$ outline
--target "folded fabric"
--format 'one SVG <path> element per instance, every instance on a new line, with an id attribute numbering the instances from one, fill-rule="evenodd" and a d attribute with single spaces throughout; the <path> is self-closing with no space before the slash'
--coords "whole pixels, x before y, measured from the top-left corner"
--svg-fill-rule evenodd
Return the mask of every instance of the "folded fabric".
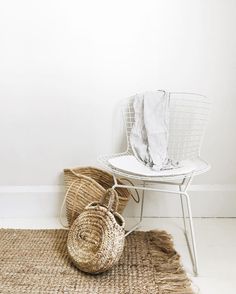
<path id="1" fill-rule="evenodd" d="M 171 169 L 178 166 L 178 164 L 169 159 L 167 150 L 168 146 L 169 124 L 169 94 L 161 89 L 157 91 L 151 91 L 135 95 L 133 105 L 135 117 L 135 121 L 130 134 L 130 141 L 131 147 L 136 158 L 144 164 L 156 170 Z"/>

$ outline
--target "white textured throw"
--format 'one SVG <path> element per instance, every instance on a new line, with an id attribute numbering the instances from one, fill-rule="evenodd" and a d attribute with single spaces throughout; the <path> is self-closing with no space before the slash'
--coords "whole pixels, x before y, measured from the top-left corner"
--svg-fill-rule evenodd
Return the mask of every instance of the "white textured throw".
<path id="1" fill-rule="evenodd" d="M 168 93 L 162 90 L 151 91 L 136 95 L 134 99 L 133 105 L 135 116 L 135 122 L 131 131 L 130 137 L 130 141 L 132 149 L 136 158 L 147 166 L 148 166 L 156 170 L 171 169 L 178 166 L 178 164 L 171 161 L 168 157 L 167 151 L 168 143 L 168 136 L 169 132 L 168 128 L 169 114 L 169 97 Z"/>

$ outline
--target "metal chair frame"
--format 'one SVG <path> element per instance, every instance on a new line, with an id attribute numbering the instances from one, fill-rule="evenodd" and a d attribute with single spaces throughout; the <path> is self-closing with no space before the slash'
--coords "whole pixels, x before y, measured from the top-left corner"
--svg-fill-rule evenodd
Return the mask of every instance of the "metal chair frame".
<path id="1" fill-rule="evenodd" d="M 210 107 L 210 103 L 205 96 L 193 93 L 177 92 L 169 93 L 170 111 L 170 126 L 168 150 L 170 159 L 179 160 L 187 159 L 196 160 L 204 164 L 204 168 L 198 169 L 186 174 L 175 176 L 165 176 L 149 177 L 130 173 L 116 169 L 109 164 L 109 159 L 125 155 L 133 155 L 132 149 L 130 144 L 129 137 L 134 121 L 134 112 L 132 108 L 132 104 L 134 96 L 125 100 L 122 107 L 126 129 L 127 141 L 127 148 L 126 152 L 117 154 L 100 156 L 99 161 L 113 174 L 114 182 L 113 188 L 124 188 L 142 190 L 139 222 L 134 225 L 126 234 L 126 236 L 139 227 L 143 219 L 143 212 L 145 191 L 163 192 L 175 195 L 179 195 L 180 198 L 185 236 L 193 266 L 193 271 L 196 276 L 198 275 L 198 265 L 197 252 L 190 199 L 188 189 L 194 176 L 200 174 L 209 170 L 210 166 L 207 162 L 200 158 L 200 151 L 209 114 Z M 117 177 L 121 177 L 141 182 L 141 185 L 132 185 L 118 184 Z M 160 185 L 167 184 L 179 189 L 162 189 L 158 187 L 152 187 L 156 184 Z M 187 220 L 189 224 L 190 234 L 187 228 Z"/>

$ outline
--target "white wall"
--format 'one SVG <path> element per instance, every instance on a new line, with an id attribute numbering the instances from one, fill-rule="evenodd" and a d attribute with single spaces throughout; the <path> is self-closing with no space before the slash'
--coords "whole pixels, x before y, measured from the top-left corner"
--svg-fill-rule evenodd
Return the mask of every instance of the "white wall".
<path id="1" fill-rule="evenodd" d="M 209 96 L 213 103 L 213 110 L 202 153 L 212 165 L 211 171 L 195 180 L 195 184 L 210 187 L 214 184 L 220 185 L 219 196 L 224 195 L 230 214 L 236 216 L 235 188 L 227 195 L 228 187 L 236 186 L 236 133 L 234 129 L 236 119 L 235 115 L 236 99 L 236 37 L 235 33 L 236 17 L 236 0 L 205 0 L 121 1 L 101 0 L 77 1 L 43 0 L 39 1 L 23 0 L 0 1 L 0 132 L 1 136 L 0 155 L 0 196 L 1 206 L 4 207 L 6 187 L 19 186 L 36 186 L 62 184 L 61 170 L 65 167 L 96 164 L 96 158 L 99 154 L 117 151 L 123 145 L 120 133 L 115 131 L 121 125 L 120 116 L 114 112 L 119 100 L 140 91 L 158 88 L 177 91 L 189 91 L 198 92 Z M 209 204 L 209 210 L 216 204 L 213 197 Z M 203 198 L 198 204 L 200 208 L 205 203 Z M 225 210 L 217 213 L 223 215 Z"/>

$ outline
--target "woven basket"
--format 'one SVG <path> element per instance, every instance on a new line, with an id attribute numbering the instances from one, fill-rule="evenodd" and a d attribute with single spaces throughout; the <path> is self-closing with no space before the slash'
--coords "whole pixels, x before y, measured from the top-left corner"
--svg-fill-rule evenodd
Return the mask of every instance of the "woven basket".
<path id="1" fill-rule="evenodd" d="M 116 191 L 109 189 L 104 195 L 99 203 L 93 203 L 89 204 L 73 223 L 69 231 L 67 243 L 68 252 L 74 264 L 81 270 L 85 272 L 97 274 L 108 270 L 115 264 L 117 263 L 123 251 L 125 237 L 124 220 L 122 216 L 116 212 L 118 205 L 118 196 Z M 108 204 L 106 207 L 106 201 L 108 197 Z"/>
<path id="2" fill-rule="evenodd" d="M 105 171 L 92 167 L 81 167 L 83 168 L 65 169 L 64 172 L 64 178 L 66 193 L 65 199 L 66 205 L 66 212 L 67 220 L 70 227 L 76 218 L 84 209 L 89 203 L 94 202 L 99 202 L 101 198 L 104 194 L 106 190 L 112 187 L 114 183 L 113 176 Z M 118 212 L 122 213 L 128 202 L 131 195 L 128 189 L 124 188 L 116 188 L 119 197 L 119 201 Z M 119 180 L 118 182 L 120 185 L 121 183 Z"/>

